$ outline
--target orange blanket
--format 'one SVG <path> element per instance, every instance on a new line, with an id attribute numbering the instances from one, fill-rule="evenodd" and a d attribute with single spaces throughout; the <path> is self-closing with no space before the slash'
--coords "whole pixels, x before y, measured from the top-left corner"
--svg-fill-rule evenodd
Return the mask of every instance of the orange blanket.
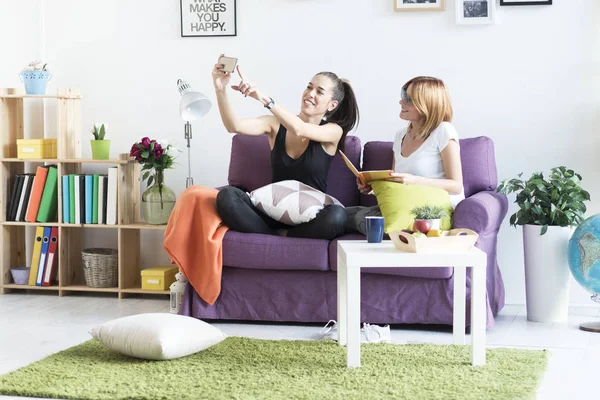
<path id="1" fill-rule="evenodd" d="M 221 286 L 222 262 L 222 241 L 228 227 L 224 225 L 216 210 L 216 197 L 219 190 L 201 186 L 191 186 L 180 195 L 173 210 L 165 231 L 164 242 L 164 247 L 174 263 L 178 265 L 182 272 L 202 299 L 212 305 L 220 294 Z"/>

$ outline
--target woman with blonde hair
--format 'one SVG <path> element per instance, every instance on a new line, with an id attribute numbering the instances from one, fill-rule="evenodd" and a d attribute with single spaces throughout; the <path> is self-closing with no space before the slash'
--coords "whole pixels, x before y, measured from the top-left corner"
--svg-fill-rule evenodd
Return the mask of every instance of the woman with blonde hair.
<path id="1" fill-rule="evenodd" d="M 464 194 L 458 134 L 451 122 L 453 112 L 449 93 L 443 81 L 434 77 L 420 76 L 407 81 L 402 87 L 400 105 L 400 118 L 409 122 L 408 126 L 399 130 L 396 135 L 393 146 L 394 156 L 391 168 L 393 172 L 388 181 L 412 185 L 424 185 L 443 189 L 447 191 L 454 207 L 464 198 Z M 357 231 L 366 235 L 365 216 L 382 216 L 378 206 L 366 207 L 358 206 L 345 208 L 348 216 L 346 231 Z M 362 184 L 357 178 L 358 189 L 363 194 L 372 193 L 370 186 Z"/>

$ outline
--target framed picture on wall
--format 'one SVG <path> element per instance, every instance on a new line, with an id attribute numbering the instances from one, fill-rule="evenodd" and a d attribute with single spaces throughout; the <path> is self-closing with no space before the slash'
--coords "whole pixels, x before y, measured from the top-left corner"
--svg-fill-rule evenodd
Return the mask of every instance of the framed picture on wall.
<path id="1" fill-rule="evenodd" d="M 445 0 L 394 0 L 394 11 L 398 12 L 407 11 L 439 11 L 444 10 L 444 6 Z"/>
<path id="2" fill-rule="evenodd" d="M 530 5 L 552 5 L 552 0 L 500 0 L 500 5 L 503 6 L 509 6 Z"/>
<path id="3" fill-rule="evenodd" d="M 491 24 L 495 23 L 496 13 L 495 0 L 456 0 L 456 24 Z"/>
<path id="4" fill-rule="evenodd" d="M 203 37 L 210 36 L 214 37 L 223 36 L 237 36 L 236 19 L 236 0 L 180 0 L 181 34 L 182 37 Z"/>

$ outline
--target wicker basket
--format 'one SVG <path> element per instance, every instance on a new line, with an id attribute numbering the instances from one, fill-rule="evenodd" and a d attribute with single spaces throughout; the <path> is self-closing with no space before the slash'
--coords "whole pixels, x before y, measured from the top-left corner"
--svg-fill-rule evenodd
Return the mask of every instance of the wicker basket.
<path id="1" fill-rule="evenodd" d="M 117 249 L 99 248 L 90 248 L 82 250 L 82 260 L 85 279 L 87 286 L 95 288 L 117 287 L 118 283 L 118 253 Z"/>

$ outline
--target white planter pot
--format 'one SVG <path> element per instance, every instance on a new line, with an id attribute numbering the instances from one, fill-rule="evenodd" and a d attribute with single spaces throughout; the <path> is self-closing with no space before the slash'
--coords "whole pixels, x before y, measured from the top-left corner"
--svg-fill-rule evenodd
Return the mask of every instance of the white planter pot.
<path id="1" fill-rule="evenodd" d="M 547 232 L 540 237 L 542 226 L 532 225 L 523 225 L 523 232 L 525 273 L 527 318 L 529 321 L 544 322 L 562 322 L 567 321 L 570 289 L 570 271 L 568 263 L 568 243 L 573 231 L 572 227 L 549 226 Z"/>

